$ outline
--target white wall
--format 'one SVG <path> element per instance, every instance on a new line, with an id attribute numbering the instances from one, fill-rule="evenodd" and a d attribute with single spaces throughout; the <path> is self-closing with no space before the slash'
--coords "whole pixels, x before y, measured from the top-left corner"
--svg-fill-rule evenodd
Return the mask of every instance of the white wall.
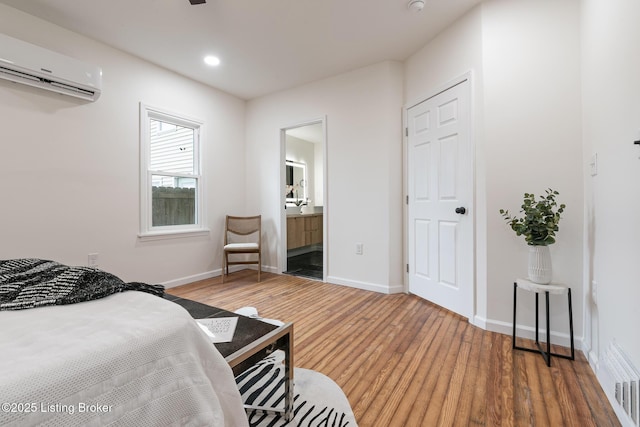
<path id="1" fill-rule="evenodd" d="M 583 0 L 581 13 L 582 21 L 583 117 L 584 165 L 589 163 L 592 155 L 597 153 L 598 173 L 593 178 L 587 166 L 584 173 L 585 187 L 585 289 L 590 290 L 591 280 L 597 281 L 597 305 L 587 299 L 590 316 L 588 342 L 592 347 L 591 360 L 597 369 L 602 367 L 602 361 L 606 347 L 614 341 L 622 348 L 636 368 L 640 368 L 640 341 L 637 330 L 640 295 L 638 280 L 640 273 L 640 222 L 640 192 L 636 186 L 640 179 L 640 147 L 632 143 L 640 138 L 640 57 L 638 53 L 640 2 L 624 0 L 612 0 L 605 2 L 594 0 Z"/>
<path id="2" fill-rule="evenodd" d="M 526 276 L 527 248 L 523 239 L 517 238 L 498 213 L 501 207 L 518 212 L 524 192 L 541 193 L 550 186 L 561 192 L 560 200 L 569 206 L 561 222 L 557 243 L 551 247 L 554 264 L 554 280 L 573 286 L 577 337 L 582 335 L 582 278 L 581 259 L 582 237 L 582 176 L 580 106 L 579 18 L 577 1 L 519 1 L 495 0 L 484 2 L 442 33 L 406 62 L 405 105 L 410 106 L 441 88 L 448 81 L 471 69 L 473 77 L 473 102 L 475 159 L 476 267 L 476 323 L 491 330 L 510 333 L 512 318 L 512 285 L 515 278 Z M 552 304 L 552 325 L 555 332 L 568 333 L 565 300 Z M 525 304 L 519 312 L 519 322 L 533 326 L 532 309 Z"/>
<path id="3" fill-rule="evenodd" d="M 385 62 L 320 81 L 250 101 L 247 106 L 246 156 L 247 160 L 247 209 L 258 211 L 263 215 L 265 232 L 269 237 L 268 249 L 263 256 L 265 263 L 275 269 L 281 252 L 280 153 L 280 129 L 327 116 L 327 141 L 328 197 L 324 205 L 328 223 L 325 247 L 328 252 L 328 281 L 383 292 L 402 290 L 402 188 L 401 184 L 402 168 L 401 151 L 402 65 L 394 62 Z M 355 245 L 358 241 L 364 244 L 364 255 L 355 255 Z"/>
<path id="4" fill-rule="evenodd" d="M 4 33 L 102 67 L 104 78 L 103 94 L 97 102 L 92 103 L 0 80 L 0 115 L 3 123 L 0 162 L 0 181 L 2 185 L 2 208 L 0 212 L 0 258 L 38 257 L 75 265 L 87 265 L 87 253 L 98 252 L 101 267 L 130 281 L 161 282 L 210 274 L 221 266 L 220 248 L 224 214 L 228 212 L 244 212 L 244 101 L 170 72 L 91 40 L 0 4 L 0 27 Z M 207 223 L 211 230 L 210 237 L 176 239 L 144 243 L 138 242 L 139 220 L 139 106 L 140 101 L 204 121 L 203 137 Z"/>
<path id="5" fill-rule="evenodd" d="M 560 223 L 556 243 L 550 247 L 553 261 L 554 281 L 571 285 L 573 293 L 575 333 L 579 343 L 583 333 L 582 249 L 583 235 L 583 187 L 582 172 L 579 2 L 575 0 L 559 1 L 550 0 L 513 2 L 506 0 L 494 0 L 482 4 L 484 100 L 484 143 L 486 161 L 487 257 L 487 320 L 489 329 L 509 332 L 512 320 L 512 285 L 514 278 L 526 275 L 528 247 L 505 223 L 498 212 L 501 207 L 518 213 L 524 192 L 543 193 L 549 186 L 560 192 L 559 201 L 566 204 L 567 208 Z M 553 331 L 569 332 L 565 299 L 558 298 L 553 301 L 551 322 Z M 518 320 L 533 326 L 533 307 L 524 306 Z"/>

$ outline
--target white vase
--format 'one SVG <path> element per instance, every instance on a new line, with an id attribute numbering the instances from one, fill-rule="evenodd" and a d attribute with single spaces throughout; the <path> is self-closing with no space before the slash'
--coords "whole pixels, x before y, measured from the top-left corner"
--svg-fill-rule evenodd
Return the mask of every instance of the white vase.
<path id="1" fill-rule="evenodd" d="M 552 277 L 552 265 L 550 251 L 548 246 L 529 246 L 528 276 L 531 281 L 538 284 L 550 284 Z"/>

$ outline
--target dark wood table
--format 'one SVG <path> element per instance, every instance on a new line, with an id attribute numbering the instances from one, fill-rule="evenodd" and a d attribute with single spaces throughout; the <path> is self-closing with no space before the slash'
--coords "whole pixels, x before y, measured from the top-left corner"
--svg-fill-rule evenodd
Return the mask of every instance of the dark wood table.
<path id="1" fill-rule="evenodd" d="M 293 411 L 293 324 L 289 323 L 279 326 L 241 315 L 219 308 L 165 293 L 164 298 L 180 305 L 187 310 L 194 319 L 225 317 L 239 317 L 232 342 L 214 344 L 231 367 L 236 377 L 276 350 L 282 350 L 284 354 L 285 396 L 284 409 L 260 407 L 245 405 L 246 410 L 256 410 L 283 413 L 286 421 L 290 421 Z"/>

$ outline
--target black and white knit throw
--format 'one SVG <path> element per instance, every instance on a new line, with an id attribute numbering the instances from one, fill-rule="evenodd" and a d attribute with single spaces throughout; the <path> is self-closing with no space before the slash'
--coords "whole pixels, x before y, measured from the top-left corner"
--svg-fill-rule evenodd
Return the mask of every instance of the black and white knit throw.
<path id="1" fill-rule="evenodd" d="M 142 291 L 160 296 L 164 295 L 164 287 L 160 285 L 153 285 L 135 282 L 126 283 L 116 276 L 95 268 L 64 265 L 53 261 L 38 259 L 13 259 L 11 260 L 0 260 L 0 310 L 16 310 L 53 305 L 62 305 L 98 299 L 102 298 L 115 293 L 130 290 Z"/>

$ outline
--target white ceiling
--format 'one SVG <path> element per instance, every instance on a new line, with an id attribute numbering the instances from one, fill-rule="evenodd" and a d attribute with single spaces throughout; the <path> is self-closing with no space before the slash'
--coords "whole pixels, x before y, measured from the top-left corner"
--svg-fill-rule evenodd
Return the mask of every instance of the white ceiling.
<path id="1" fill-rule="evenodd" d="M 423 11 L 415 13 L 407 8 L 408 0 L 207 0 L 206 4 L 192 6 L 187 0 L 0 0 L 0 2 L 102 42 L 242 98 L 250 99 L 386 60 L 403 61 L 445 28 L 483 0 L 427 0 Z M 211 69 L 202 62 L 205 54 L 213 54 L 221 57 L 222 65 Z"/>

